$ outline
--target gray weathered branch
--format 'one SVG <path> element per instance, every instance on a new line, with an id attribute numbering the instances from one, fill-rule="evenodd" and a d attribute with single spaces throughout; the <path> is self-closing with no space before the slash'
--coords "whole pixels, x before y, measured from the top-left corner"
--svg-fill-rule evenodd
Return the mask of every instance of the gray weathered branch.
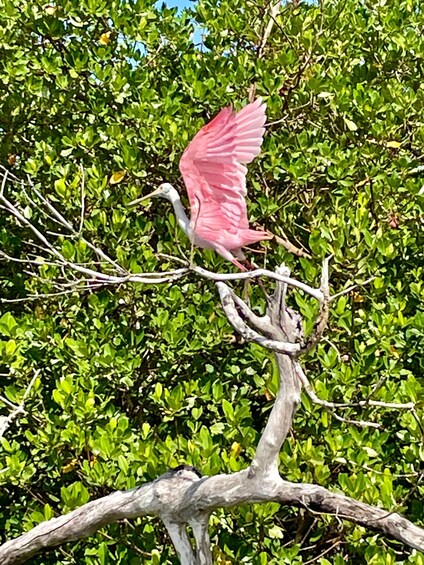
<path id="1" fill-rule="evenodd" d="M 286 505 L 302 507 L 316 513 L 328 513 L 379 532 L 419 550 L 424 551 L 424 531 L 397 513 L 372 506 L 312 484 L 293 484 L 276 476 L 266 477 L 246 470 L 232 475 L 219 475 L 191 481 L 180 477 L 169 477 L 167 473 L 153 482 L 127 492 L 116 492 L 102 498 L 92 501 L 65 515 L 42 523 L 23 535 L 0 546 L 0 564 L 5 565 L 18 565 L 45 549 L 89 536 L 102 527 L 118 520 L 150 515 L 160 516 L 166 512 L 165 504 L 157 494 L 158 486 L 173 491 L 173 507 L 181 517 L 181 523 L 195 518 L 197 512 L 211 512 L 215 509 L 243 504 L 274 501 Z M 183 564 L 207 564 L 208 561 L 194 561 L 190 556 Z M 172 535 L 178 537 L 175 526 L 171 525 Z"/>
<path id="2" fill-rule="evenodd" d="M 297 407 L 300 402 L 301 382 L 296 375 L 295 362 L 288 354 L 274 353 L 279 371 L 279 387 L 270 416 L 264 431 L 259 441 L 255 455 L 250 468 L 250 473 L 254 473 L 264 477 L 279 477 L 278 463 L 280 450 L 290 430 Z M 273 333 L 279 340 L 283 340 L 289 343 L 297 343 L 302 337 L 299 328 L 301 324 L 300 316 L 293 312 L 289 315 L 289 311 L 286 307 L 285 301 L 287 284 L 278 283 L 274 294 L 270 299 L 267 313 Z"/>

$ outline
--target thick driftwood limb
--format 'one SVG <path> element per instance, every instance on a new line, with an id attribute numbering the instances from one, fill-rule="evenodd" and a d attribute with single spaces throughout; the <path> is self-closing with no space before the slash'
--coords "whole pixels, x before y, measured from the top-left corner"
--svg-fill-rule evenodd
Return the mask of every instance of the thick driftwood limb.
<path id="1" fill-rule="evenodd" d="M 21 536 L 0 546 L 0 564 L 9 565 L 23 563 L 31 557 L 44 549 L 56 546 L 66 542 L 76 540 L 90 535 L 103 526 L 125 518 L 133 518 L 147 514 L 157 514 L 159 509 L 158 502 L 154 495 L 154 481 L 137 489 L 125 492 L 116 492 L 102 498 L 92 501 L 69 513 L 42 523 Z"/>
<path id="2" fill-rule="evenodd" d="M 186 565 L 196 565 L 196 560 L 187 532 L 185 523 L 169 522 L 167 520 L 163 520 L 165 526 L 172 541 L 181 564 Z"/>
<path id="3" fill-rule="evenodd" d="M 195 518 L 188 520 L 192 528 L 197 550 L 196 555 L 196 565 L 213 565 L 208 527 L 210 512 L 201 513 Z"/>
<path id="4" fill-rule="evenodd" d="M 255 455 L 250 468 L 250 473 L 265 476 L 279 476 L 278 466 L 280 449 L 288 434 L 298 405 L 300 401 L 301 385 L 294 369 L 294 361 L 286 355 L 276 354 L 276 358 L 280 373 L 280 385 L 271 413 L 264 431 L 259 441 Z"/>
<path id="5" fill-rule="evenodd" d="M 296 374 L 295 361 L 288 355 L 280 353 L 274 353 L 279 371 L 279 389 L 271 413 L 264 431 L 259 441 L 255 455 L 250 468 L 250 473 L 255 473 L 268 477 L 279 477 L 278 463 L 280 450 L 290 430 L 297 407 L 300 402 L 301 382 Z M 302 337 L 299 333 L 299 327 L 300 319 L 294 315 L 289 315 L 285 302 L 287 285 L 283 283 L 277 283 L 274 295 L 270 298 L 267 313 L 272 332 L 279 341 L 294 345 Z M 291 273 L 284 267 L 280 267 L 277 271 L 281 275 Z"/>
<path id="6" fill-rule="evenodd" d="M 313 484 L 294 484 L 276 477 L 266 479 L 262 476 L 253 474 L 246 470 L 232 475 L 219 475 L 192 481 L 179 477 L 174 478 L 171 486 L 175 489 L 172 504 L 172 512 L 174 516 L 179 515 L 182 523 L 196 519 L 196 515 L 212 511 L 217 508 L 236 506 L 241 504 L 274 501 L 282 504 L 306 508 L 316 513 L 328 513 L 379 532 L 424 552 L 424 529 L 417 527 L 401 515 L 381 508 L 377 508 Z M 170 500 L 162 503 L 154 493 L 160 483 L 169 481 L 166 474 L 155 481 L 133 490 L 125 492 L 117 492 L 88 503 L 68 514 L 42 523 L 23 535 L 0 546 L 0 564 L 5 565 L 19 565 L 44 549 L 89 536 L 101 527 L 121 519 L 149 515 L 161 516 L 169 510 Z M 200 561 L 194 563 L 209 565 L 208 560 Z"/>
<path id="7" fill-rule="evenodd" d="M 317 485 L 305 484 L 296 485 L 282 481 L 279 503 L 302 506 L 314 512 L 331 514 L 336 516 L 340 519 L 345 519 L 384 534 L 403 543 L 409 547 L 424 551 L 424 529 L 416 526 L 400 514 L 372 506 L 337 493 L 333 493 L 324 488 Z"/>

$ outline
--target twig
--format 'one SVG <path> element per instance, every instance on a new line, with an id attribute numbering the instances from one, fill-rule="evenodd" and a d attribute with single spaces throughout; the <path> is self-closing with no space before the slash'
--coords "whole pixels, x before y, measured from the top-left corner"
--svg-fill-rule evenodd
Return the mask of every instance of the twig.
<path id="1" fill-rule="evenodd" d="M 295 255 L 301 257 L 305 257 L 311 259 L 312 257 L 309 253 L 297 247 L 293 244 L 287 239 L 283 239 L 283 238 L 273 233 L 275 241 L 280 245 L 283 246 L 286 250 Z"/>
<path id="2" fill-rule="evenodd" d="M 263 34 L 258 50 L 258 59 L 261 59 L 263 56 L 265 47 L 269 37 L 270 37 L 274 23 L 280 11 L 281 6 L 281 2 L 280 0 L 270 7 L 269 20 Z"/>
<path id="3" fill-rule="evenodd" d="M 44 293 L 30 294 L 26 296 L 21 298 L 11 299 L 0 298 L 0 303 L 11 303 L 9 304 L 38 300 L 48 298 L 53 298 L 85 291 L 94 290 L 102 286 L 101 282 L 96 284 L 90 287 L 84 286 L 77 288 L 49 293 Z"/>
<path id="4" fill-rule="evenodd" d="M 83 228 L 85 209 L 85 178 L 84 169 L 81 164 L 80 168 L 81 172 L 81 204 L 80 223 L 78 232 L 78 236 L 81 236 Z"/>
<path id="5" fill-rule="evenodd" d="M 307 353 L 319 342 L 322 337 L 327 325 L 329 313 L 330 290 L 329 287 L 329 263 L 332 256 L 325 258 L 323 262 L 321 282 L 320 290 L 322 294 L 322 299 L 320 302 L 320 310 L 312 332 L 307 338 L 298 355 Z"/>
<path id="6" fill-rule="evenodd" d="M 92 244 L 92 243 L 81 236 L 81 227 L 79 232 L 75 229 L 69 221 L 64 218 L 62 214 L 35 188 L 35 186 L 32 186 L 34 191 L 40 199 L 50 211 L 54 217 L 58 220 L 60 224 L 67 228 L 72 234 L 80 239 L 94 252 L 108 263 L 110 264 L 120 272 L 125 274 L 128 272 L 115 261 L 100 249 Z M 83 212 L 83 205 L 81 214 Z"/>
<path id="7" fill-rule="evenodd" d="M 420 472 L 415 472 L 400 474 L 396 473 L 392 473 L 389 469 L 390 475 L 391 477 L 396 478 L 409 478 L 418 477 L 422 475 L 422 473 Z M 385 472 L 374 469 L 365 464 L 359 465 L 356 462 L 355 465 L 361 469 L 364 469 L 371 472 L 375 473 L 376 474 L 383 475 L 387 474 Z"/>
<path id="8" fill-rule="evenodd" d="M 1 167 L 4 171 L 2 182 L 0 189 L 0 199 L 3 197 L 4 191 L 6 184 L 8 175 L 10 174 L 9 171 L 0 165 Z"/>
<path id="9" fill-rule="evenodd" d="M 342 543 L 340 539 L 335 542 L 329 547 L 322 552 L 320 554 L 313 558 L 304 562 L 304 565 L 309 565 L 317 561 L 326 554 Z"/>
<path id="10" fill-rule="evenodd" d="M 37 196 L 50 212 L 53 215 L 51 216 L 43 209 L 40 210 L 48 217 L 71 232 L 71 234 L 82 240 L 89 248 L 124 275 L 128 272 L 100 249 L 96 247 L 90 242 L 81 236 L 83 217 L 85 205 L 84 202 L 84 172 L 82 168 L 82 197 L 80 227 L 79 231 L 75 230 L 71 223 L 47 200 L 33 184 L 29 178 L 28 183 Z M 51 251 L 56 251 L 44 237 L 44 242 L 40 237 L 40 232 L 35 230 L 34 226 L 28 221 L 22 222 L 22 218 L 26 219 L 20 213 L 17 208 L 12 205 L 11 202 L 4 198 L 2 189 L 0 193 L 0 200 L 3 201 L 9 212 L 19 212 L 14 216 L 32 230 L 43 243 L 48 245 Z M 13 175 L 14 181 L 20 184 L 29 201 L 35 205 L 32 200 L 27 194 L 24 183 L 20 181 Z M 9 171 L 0 165 L 4 172 L 3 184 L 5 184 Z M 62 237 L 66 234 L 60 234 Z"/>
<path id="11" fill-rule="evenodd" d="M 341 363 L 342 359 L 339 351 L 335 344 L 327 338 L 323 336 L 322 339 L 324 341 L 336 352 L 337 356 L 338 362 Z"/>
<path id="12" fill-rule="evenodd" d="M 21 414 L 25 413 L 24 405 L 27 398 L 41 370 L 36 370 L 23 396 L 22 400 L 19 405 L 15 406 L 13 410 L 7 417 L 3 417 L 0 421 L 0 438 L 2 437 L 15 418 L 16 418 Z M 4 398 L 0 398 L 4 403 L 5 399 Z M 9 405 L 12 403 L 6 401 Z"/>
<path id="13" fill-rule="evenodd" d="M 259 60 L 263 58 L 265 51 L 265 47 L 270 36 L 275 22 L 281 8 L 281 1 L 279 0 L 274 4 L 272 4 L 269 13 L 269 20 L 260 39 L 257 52 L 257 59 Z M 253 102 L 256 95 L 256 85 L 254 81 L 250 86 L 249 90 L 248 95 L 249 102 Z"/>
<path id="14" fill-rule="evenodd" d="M 11 402 L 6 398 L 4 396 L 0 395 L 0 401 L 1 401 L 5 404 L 9 406 L 10 408 L 15 409 L 16 409 L 16 405 Z M 6 376 L 10 376 L 8 375 L 3 375 Z"/>
<path id="15" fill-rule="evenodd" d="M 310 398 L 314 403 L 322 406 L 332 411 L 336 409 L 361 408 L 371 407 L 369 406 L 400 410 L 413 410 L 415 406 L 414 402 L 404 403 L 393 403 L 368 399 L 361 401 L 342 403 L 337 403 L 324 400 L 318 397 L 312 388 L 300 364 L 296 362 L 296 372 L 305 390 Z M 352 420 L 347 423 L 356 423 L 357 425 L 378 428 L 382 427 L 380 425 L 372 422 L 356 421 Z M 337 419 L 342 418 L 335 413 L 334 415 Z"/>
<path id="16" fill-rule="evenodd" d="M 381 425 L 376 423 L 362 420 L 355 420 L 351 419 L 341 416 L 335 411 L 324 405 L 324 406 L 332 415 L 337 420 L 350 425 L 354 425 L 363 428 L 370 428 L 381 429 L 382 427 Z"/>
<path id="17" fill-rule="evenodd" d="M 353 290 L 359 287 L 362 287 L 368 284 L 377 278 L 376 276 L 372 276 L 361 283 L 357 283 L 350 286 L 345 289 L 344 290 L 332 295 L 329 297 L 329 301 L 331 302 L 343 295 L 350 293 Z"/>

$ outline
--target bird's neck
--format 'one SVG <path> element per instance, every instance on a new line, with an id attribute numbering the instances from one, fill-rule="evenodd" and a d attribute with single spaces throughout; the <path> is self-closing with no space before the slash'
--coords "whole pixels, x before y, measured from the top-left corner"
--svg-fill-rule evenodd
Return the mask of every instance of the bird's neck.
<path id="1" fill-rule="evenodd" d="M 181 200 L 177 190 L 173 189 L 167 196 L 168 200 L 172 203 L 177 220 L 179 225 L 185 232 L 190 238 L 191 232 L 190 221 L 186 214 L 181 202 Z"/>

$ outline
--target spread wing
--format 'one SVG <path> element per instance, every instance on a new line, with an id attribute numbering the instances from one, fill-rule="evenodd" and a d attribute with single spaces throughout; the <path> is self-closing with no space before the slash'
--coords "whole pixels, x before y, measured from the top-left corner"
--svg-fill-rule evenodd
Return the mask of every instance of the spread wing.
<path id="1" fill-rule="evenodd" d="M 180 161 L 180 170 L 187 188 L 191 207 L 191 225 L 197 235 L 208 241 L 216 241 L 221 229 L 235 235 L 239 229 L 248 229 L 248 222 L 245 199 L 246 193 L 246 164 L 252 161 L 260 152 L 264 132 L 266 106 L 259 97 L 255 102 L 249 104 L 236 114 L 231 108 L 223 108 L 216 117 L 199 131 L 186 149 Z"/>

